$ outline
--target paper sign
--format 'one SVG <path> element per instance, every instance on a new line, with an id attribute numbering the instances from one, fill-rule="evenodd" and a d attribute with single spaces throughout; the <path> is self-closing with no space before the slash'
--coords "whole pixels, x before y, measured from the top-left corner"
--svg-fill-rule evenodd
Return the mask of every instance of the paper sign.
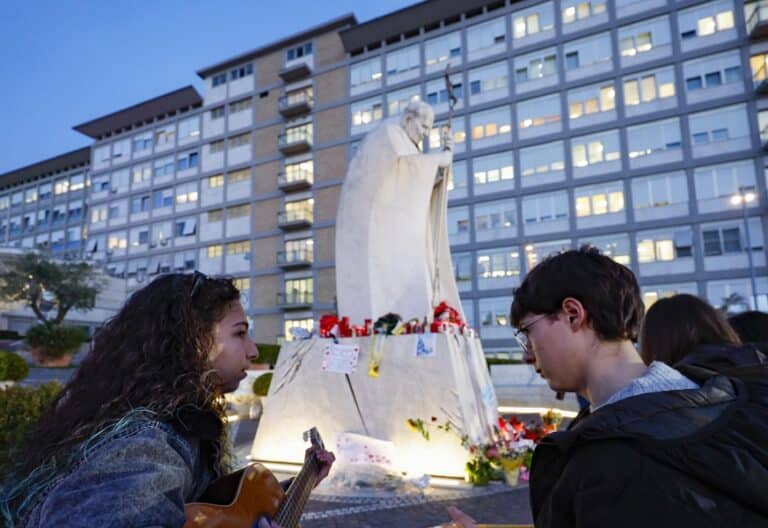
<path id="1" fill-rule="evenodd" d="M 436 334 L 416 334 L 415 353 L 416 357 L 430 357 L 435 355 L 435 338 Z"/>
<path id="2" fill-rule="evenodd" d="M 386 466 L 392 466 L 395 454 L 394 442 L 369 437 L 358 434 L 345 432 L 341 432 L 336 434 L 336 446 L 335 453 L 337 457 L 337 462 L 344 464 L 372 464 Z"/>
<path id="3" fill-rule="evenodd" d="M 353 345 L 329 344 L 325 346 L 323 353 L 322 370 L 330 372 L 334 372 L 346 374 L 350 374 L 354 372 L 358 363 L 359 351 L 359 346 Z"/>

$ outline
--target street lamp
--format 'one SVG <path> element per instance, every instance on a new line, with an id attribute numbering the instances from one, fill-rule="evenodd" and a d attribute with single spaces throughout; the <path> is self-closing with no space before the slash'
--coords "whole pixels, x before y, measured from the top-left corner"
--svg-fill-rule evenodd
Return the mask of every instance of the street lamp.
<path id="1" fill-rule="evenodd" d="M 752 294 L 754 305 L 753 309 L 758 310 L 758 303 L 755 274 L 752 251 L 750 231 L 749 226 L 747 212 L 747 206 L 758 198 L 753 187 L 739 187 L 738 193 L 733 195 L 730 200 L 732 205 L 741 207 L 744 225 L 750 275 Z"/>

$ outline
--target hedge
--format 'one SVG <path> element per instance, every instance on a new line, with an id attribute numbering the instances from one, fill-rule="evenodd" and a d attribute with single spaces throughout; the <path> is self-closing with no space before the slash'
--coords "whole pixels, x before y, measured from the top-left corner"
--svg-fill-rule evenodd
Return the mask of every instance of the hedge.
<path id="1" fill-rule="evenodd" d="M 254 380 L 253 385 L 253 391 L 255 395 L 260 396 L 267 396 L 273 375 L 272 371 L 263 374 Z"/>
<path id="2" fill-rule="evenodd" d="M 20 381 L 27 377 L 29 373 L 29 368 L 25 360 L 16 353 L 0 350 L 0 381 Z"/>

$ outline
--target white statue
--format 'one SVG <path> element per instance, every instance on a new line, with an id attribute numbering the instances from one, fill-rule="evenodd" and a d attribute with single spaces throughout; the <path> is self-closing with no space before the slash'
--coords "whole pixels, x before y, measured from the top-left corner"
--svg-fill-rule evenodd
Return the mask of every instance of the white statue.
<path id="1" fill-rule="evenodd" d="M 452 142 L 449 129 L 443 132 L 443 151 L 426 154 L 421 152 L 419 144 L 429 133 L 433 125 L 434 113 L 429 105 L 420 101 L 411 101 L 400 118 L 387 119 L 364 138 L 357 153 L 350 163 L 341 194 L 336 223 L 336 282 L 339 316 L 349 316 L 352 323 L 361 324 L 364 319 L 375 319 L 389 312 L 398 313 L 403 319 L 431 317 L 433 307 L 444 300 L 463 314 L 452 268 L 446 222 L 447 181 L 452 160 Z"/>

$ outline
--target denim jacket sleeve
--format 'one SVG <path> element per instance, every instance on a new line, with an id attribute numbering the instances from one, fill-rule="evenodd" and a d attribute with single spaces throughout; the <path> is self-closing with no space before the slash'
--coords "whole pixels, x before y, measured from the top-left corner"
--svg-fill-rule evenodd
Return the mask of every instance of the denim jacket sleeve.
<path id="1" fill-rule="evenodd" d="M 39 526 L 98 527 L 181 527 L 185 521 L 184 504 L 195 496 L 202 483 L 196 481 L 197 449 L 170 427 L 156 422 L 149 422 L 110 440 L 97 448 L 73 471 L 57 482 L 40 504 L 37 515 Z"/>

